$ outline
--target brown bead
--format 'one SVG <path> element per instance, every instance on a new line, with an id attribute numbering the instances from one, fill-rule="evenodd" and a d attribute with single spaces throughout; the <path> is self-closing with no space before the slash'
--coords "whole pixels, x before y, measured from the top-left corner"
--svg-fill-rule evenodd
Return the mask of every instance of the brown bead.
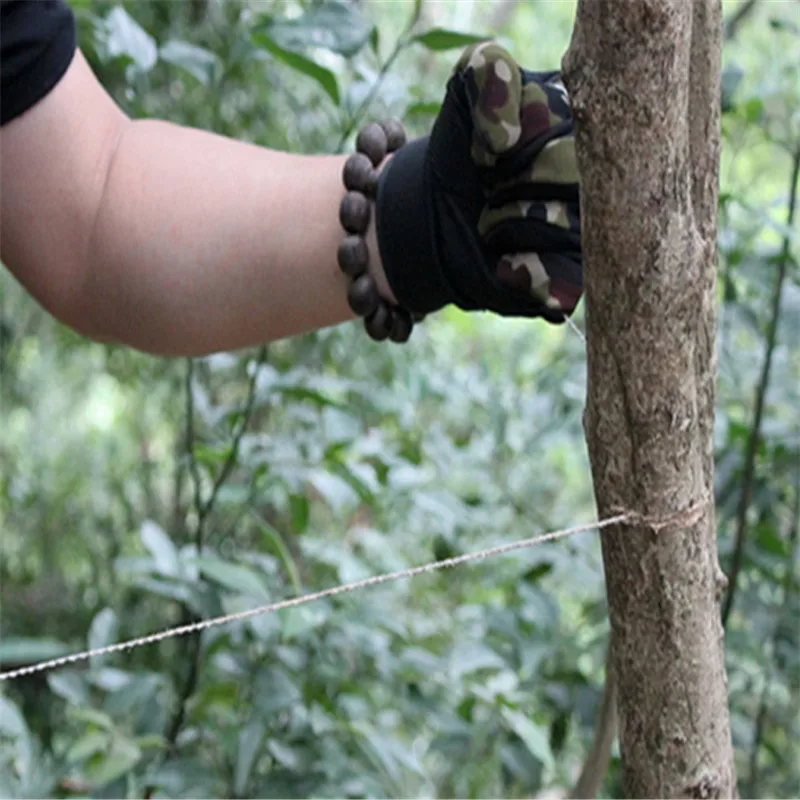
<path id="1" fill-rule="evenodd" d="M 403 309 L 397 308 L 393 310 L 391 329 L 389 335 L 392 341 L 399 343 L 403 343 L 408 340 L 412 332 L 413 324 L 410 315 Z"/>
<path id="2" fill-rule="evenodd" d="M 371 338 L 376 341 L 382 341 L 388 338 L 390 330 L 392 319 L 391 311 L 386 303 L 381 302 L 372 314 L 365 319 L 365 327 L 366 331 Z"/>
<path id="3" fill-rule="evenodd" d="M 368 316 L 374 312 L 380 303 L 380 298 L 377 287 L 371 276 L 367 274 L 363 274 L 352 282 L 348 290 L 348 302 L 354 313 L 360 316 Z"/>
<path id="4" fill-rule="evenodd" d="M 401 148 L 406 142 L 406 134 L 403 126 L 397 119 L 390 119 L 382 122 L 381 125 L 387 137 L 387 151 L 391 153 Z"/>
<path id="5" fill-rule="evenodd" d="M 369 158 L 362 153 L 357 153 L 350 156 L 346 162 L 343 172 L 343 181 L 348 190 L 360 191 L 369 197 L 375 198 L 377 191 L 377 174 Z"/>
<path id="6" fill-rule="evenodd" d="M 368 199 L 364 195 L 359 192 L 349 191 L 341 201 L 340 210 L 340 221 L 343 227 L 350 233 L 362 234 L 366 231 L 369 224 L 370 216 L 370 204 Z"/>
<path id="7" fill-rule="evenodd" d="M 388 146 L 387 136 L 383 128 L 378 123 L 368 123 L 359 133 L 357 137 L 356 146 L 357 152 L 367 155 L 375 168 L 382 162 L 386 155 Z"/>
<path id="8" fill-rule="evenodd" d="M 359 276 L 367 270 L 369 263 L 369 250 L 363 237 L 359 235 L 349 235 L 344 237 L 339 246 L 337 253 L 337 259 L 339 267 L 344 274 L 354 278 Z"/>

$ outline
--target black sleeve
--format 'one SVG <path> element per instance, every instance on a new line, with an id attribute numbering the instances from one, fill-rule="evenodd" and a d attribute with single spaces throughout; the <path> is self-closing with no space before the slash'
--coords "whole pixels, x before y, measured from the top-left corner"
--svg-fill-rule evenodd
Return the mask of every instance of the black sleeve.
<path id="1" fill-rule="evenodd" d="M 0 126 L 21 115 L 39 101 L 59 82 L 72 60 L 76 47 L 76 35 L 74 15 L 65 0 L 0 0 Z"/>

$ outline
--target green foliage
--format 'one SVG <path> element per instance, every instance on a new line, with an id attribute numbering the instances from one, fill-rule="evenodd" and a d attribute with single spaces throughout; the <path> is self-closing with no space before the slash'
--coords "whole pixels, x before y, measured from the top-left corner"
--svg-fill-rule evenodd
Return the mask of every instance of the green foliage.
<path id="1" fill-rule="evenodd" d="M 585 374 L 583 346 L 570 329 L 447 311 L 422 325 L 404 349 L 373 345 L 354 324 L 271 345 L 264 362 L 254 353 L 223 354 L 195 362 L 188 382 L 185 364 L 86 342 L 56 324 L 0 273 L 0 368 L 3 426 L 0 435 L 0 595 L 3 629 L 0 660 L 3 669 L 127 638 L 577 523 L 594 514 L 581 424 Z M 17 681 L 0 694 L 0 794 L 10 797 L 351 797 L 528 796 L 573 784 L 586 752 L 602 689 L 607 627 L 598 541 L 586 534 L 524 553 L 240 622 Z M 788 174 L 800 141 L 796 28 L 787 4 L 763 3 L 725 49 L 724 139 L 720 226 L 720 364 L 717 433 L 717 492 L 722 565 L 729 569 L 745 457 L 779 261 L 789 258 L 756 465 L 744 561 L 727 638 L 734 734 L 747 796 L 796 797 L 800 772 L 791 746 L 800 737 L 797 537 L 800 277 L 797 226 L 787 226 Z M 82 48 L 109 91 L 132 115 L 158 117 L 297 152 L 332 152 L 345 143 L 363 117 L 388 113 L 406 118 L 416 134 L 430 126 L 457 49 L 493 30 L 497 3 L 192 2 L 181 3 L 77 2 Z M 574 3 L 518 4 L 506 25 L 507 43 L 531 69 L 555 67 L 568 43 Z M 619 794 L 617 758 L 604 787 L 607 797 Z"/>

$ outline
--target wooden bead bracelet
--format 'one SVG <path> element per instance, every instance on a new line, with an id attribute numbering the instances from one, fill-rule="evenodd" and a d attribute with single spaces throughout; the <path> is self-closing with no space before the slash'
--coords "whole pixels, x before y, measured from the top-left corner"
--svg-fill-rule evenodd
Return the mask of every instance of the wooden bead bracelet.
<path id="1" fill-rule="evenodd" d="M 376 199 L 378 184 L 378 168 L 388 153 L 394 152 L 406 143 L 406 135 L 402 125 L 396 119 L 379 123 L 369 123 L 359 132 L 356 142 L 356 153 L 349 157 L 343 169 L 343 181 L 347 192 L 340 203 L 339 217 L 346 234 L 338 247 L 337 260 L 341 271 L 351 279 L 348 291 L 348 303 L 353 312 L 364 319 L 365 328 L 369 336 L 376 341 L 389 340 L 400 343 L 408 341 L 416 318 L 405 309 L 391 304 L 380 296 L 376 282 L 369 272 L 369 251 L 365 238 L 372 214 L 371 202 Z"/>

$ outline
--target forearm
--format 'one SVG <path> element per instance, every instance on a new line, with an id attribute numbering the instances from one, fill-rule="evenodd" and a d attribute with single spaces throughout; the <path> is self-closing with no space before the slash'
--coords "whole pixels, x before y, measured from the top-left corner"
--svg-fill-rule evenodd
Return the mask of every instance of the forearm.
<path id="1" fill-rule="evenodd" d="M 3 261 L 34 297 L 63 323 L 94 339 L 117 341 L 159 355 L 195 355 L 247 346 L 334 324 L 353 317 L 346 302 L 347 282 L 338 269 L 336 252 L 343 233 L 339 221 L 344 156 L 293 156 L 159 121 L 129 121 L 99 84 L 79 51 L 62 80 L 45 98 L 2 130 L 0 214 Z M 387 293 L 371 229 L 371 268 Z"/>
<path id="2" fill-rule="evenodd" d="M 336 264 L 336 250 L 342 235 L 337 209 L 344 192 L 341 179 L 343 157 L 288 155 L 162 122 L 129 122 L 119 140 L 108 171 L 104 193 L 94 225 L 80 295 L 88 333 L 117 340 L 146 351 L 169 355 L 199 354 L 242 347 L 335 324 L 352 317 L 346 301 L 346 283 Z"/>

